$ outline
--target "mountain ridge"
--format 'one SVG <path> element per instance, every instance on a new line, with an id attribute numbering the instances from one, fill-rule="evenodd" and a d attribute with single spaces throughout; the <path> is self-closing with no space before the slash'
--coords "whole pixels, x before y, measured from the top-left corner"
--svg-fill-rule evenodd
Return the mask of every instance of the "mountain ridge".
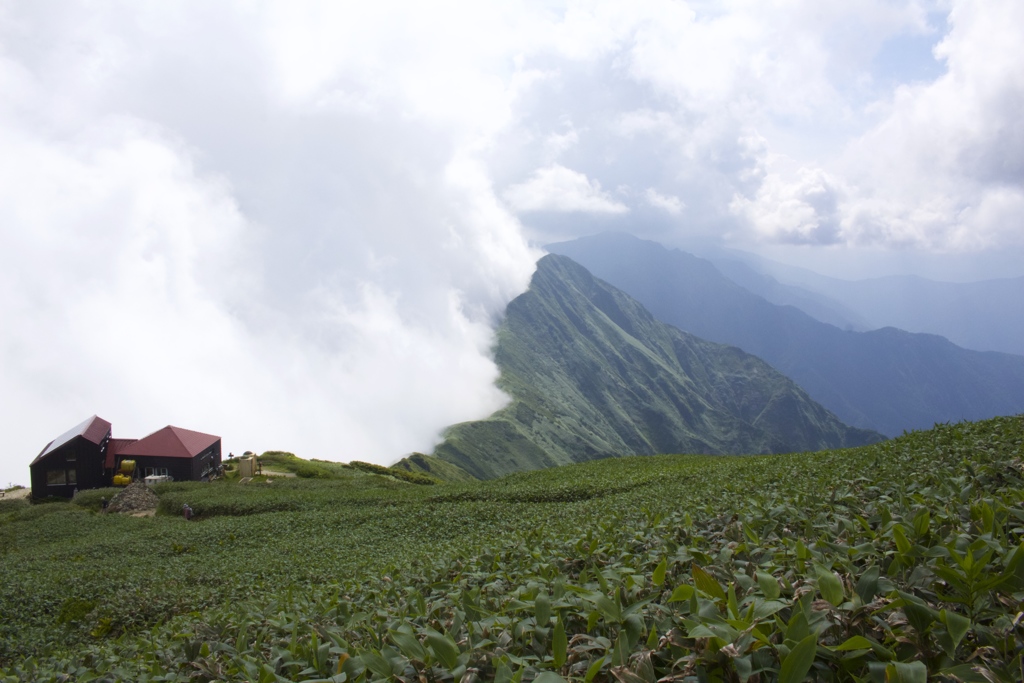
<path id="1" fill-rule="evenodd" d="M 451 426 L 433 454 L 480 478 L 619 455 L 684 452 L 721 454 L 796 451 L 859 445 L 879 440 L 881 435 L 849 427 L 807 397 L 806 393 L 767 364 L 737 348 L 708 342 L 660 322 L 638 302 L 594 276 L 569 258 L 550 254 L 540 260 L 528 291 L 510 302 L 498 331 L 495 359 L 502 373 L 497 385 L 512 397 L 512 403 L 485 419 Z"/>
<path id="2" fill-rule="evenodd" d="M 846 331 L 819 321 L 793 306 L 777 306 L 725 277 L 710 261 L 624 234 L 605 234 L 547 246 L 549 251 L 569 256 L 602 278 L 638 300 L 659 319 L 708 340 L 735 345 L 763 359 L 805 389 L 809 395 L 851 425 L 874 430 L 893 436 L 907 430 L 931 428 L 935 423 L 982 419 L 1024 411 L 1024 357 L 996 352 L 967 351 L 938 335 L 905 332 L 891 327 L 865 332 Z"/>
<path id="3" fill-rule="evenodd" d="M 911 332 L 937 334 L 964 348 L 981 351 L 996 351 L 1024 356 L 1024 276 L 993 278 L 968 282 L 939 280 L 912 274 L 879 276 L 855 279 L 843 279 L 736 250 L 705 248 L 692 252 L 713 262 L 724 275 L 775 304 L 796 306 L 813 317 L 841 328 L 862 331 L 891 326 Z"/>

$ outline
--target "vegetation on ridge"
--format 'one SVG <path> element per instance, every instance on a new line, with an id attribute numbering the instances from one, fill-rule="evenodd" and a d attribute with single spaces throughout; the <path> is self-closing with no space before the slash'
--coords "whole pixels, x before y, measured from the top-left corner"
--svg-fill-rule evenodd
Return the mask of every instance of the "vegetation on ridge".
<path id="1" fill-rule="evenodd" d="M 745 458 L 673 456 L 614 459 L 516 475 L 488 482 L 421 487 L 373 476 L 342 482 L 292 479 L 258 487 L 218 484 L 166 490 L 161 496 L 208 493 L 198 524 L 169 516 L 141 519 L 91 513 L 71 505 L 25 506 L 0 512 L 0 569 L 5 577 L 0 599 L 0 680 L 83 680 L 184 681 L 387 680 L 610 681 L 826 681 L 1021 680 L 1024 595 L 1024 419 L 1017 417 L 943 426 L 860 449 Z M 211 504 L 230 491 L 252 492 L 257 503 L 248 517 L 218 515 Z M 275 511 L 289 495 L 303 502 L 297 509 Z"/>
<path id="2" fill-rule="evenodd" d="M 861 445 L 882 439 L 881 434 L 850 428 L 808 397 L 796 384 L 759 359 L 735 348 L 702 340 L 658 321 L 634 299 L 598 279 L 567 257 L 548 255 L 540 260 L 528 291 L 511 302 L 497 334 L 496 362 L 501 371 L 498 384 L 512 399 L 512 403 L 485 419 L 451 426 L 433 454 L 484 480 L 512 472 L 615 456 L 679 452 L 715 454 L 788 452 Z"/>
<path id="3" fill-rule="evenodd" d="M 477 479 L 458 466 L 436 457 L 420 453 L 413 453 L 391 466 L 392 469 L 398 469 L 425 474 L 443 481 L 460 482 L 474 481 Z"/>

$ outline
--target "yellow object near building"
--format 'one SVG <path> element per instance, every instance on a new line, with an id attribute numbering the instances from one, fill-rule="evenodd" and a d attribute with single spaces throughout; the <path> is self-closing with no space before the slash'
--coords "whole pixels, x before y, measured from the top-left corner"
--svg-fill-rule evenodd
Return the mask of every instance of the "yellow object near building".
<path id="1" fill-rule="evenodd" d="M 118 472 L 112 477 L 112 482 L 114 486 L 128 486 L 132 481 L 132 476 L 136 467 L 136 460 L 126 459 L 119 462 Z"/>

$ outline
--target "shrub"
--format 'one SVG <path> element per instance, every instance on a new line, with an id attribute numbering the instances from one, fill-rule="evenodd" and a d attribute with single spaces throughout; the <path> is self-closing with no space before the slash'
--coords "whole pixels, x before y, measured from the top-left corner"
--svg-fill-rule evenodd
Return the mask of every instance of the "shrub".
<path id="1" fill-rule="evenodd" d="M 331 471 L 325 467 L 303 461 L 296 464 L 292 467 L 292 471 L 300 478 L 317 479 L 330 479 L 333 475 Z"/>
<path id="2" fill-rule="evenodd" d="M 23 498 L 17 499 L 0 499 L 0 514 L 10 512 L 21 510 L 28 507 L 30 503 L 27 499 Z"/>
<path id="3" fill-rule="evenodd" d="M 97 511 L 102 509 L 102 498 L 106 498 L 108 502 L 118 493 L 124 489 L 116 486 L 107 488 L 82 490 L 72 499 L 72 503 L 77 506 L 89 510 Z"/>
<path id="4" fill-rule="evenodd" d="M 369 473 L 396 478 L 409 483 L 420 485 L 434 485 L 442 482 L 425 474 L 411 472 L 403 469 L 390 468 L 371 463 L 357 461 L 353 461 L 348 464 L 354 468 Z"/>

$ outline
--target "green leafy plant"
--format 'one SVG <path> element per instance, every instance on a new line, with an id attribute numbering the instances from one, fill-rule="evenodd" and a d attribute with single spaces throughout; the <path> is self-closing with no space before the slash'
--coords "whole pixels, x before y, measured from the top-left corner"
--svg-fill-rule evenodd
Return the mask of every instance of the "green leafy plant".
<path id="1" fill-rule="evenodd" d="M 209 511 L 198 524 L 170 515 L 142 519 L 94 514 L 75 505 L 30 507 L 1 517 L 0 680 L 110 679 L 152 681 L 609 681 L 1014 681 L 1022 678 L 1024 575 L 1024 420 L 1016 417 L 948 425 L 860 449 L 746 458 L 671 456 L 617 459 L 515 475 L 494 481 L 421 487 L 354 471 L 350 480 L 287 479 L 259 485 L 175 483 L 161 489 L 161 499 Z M 63 609 L 77 617 L 59 621 Z"/>

